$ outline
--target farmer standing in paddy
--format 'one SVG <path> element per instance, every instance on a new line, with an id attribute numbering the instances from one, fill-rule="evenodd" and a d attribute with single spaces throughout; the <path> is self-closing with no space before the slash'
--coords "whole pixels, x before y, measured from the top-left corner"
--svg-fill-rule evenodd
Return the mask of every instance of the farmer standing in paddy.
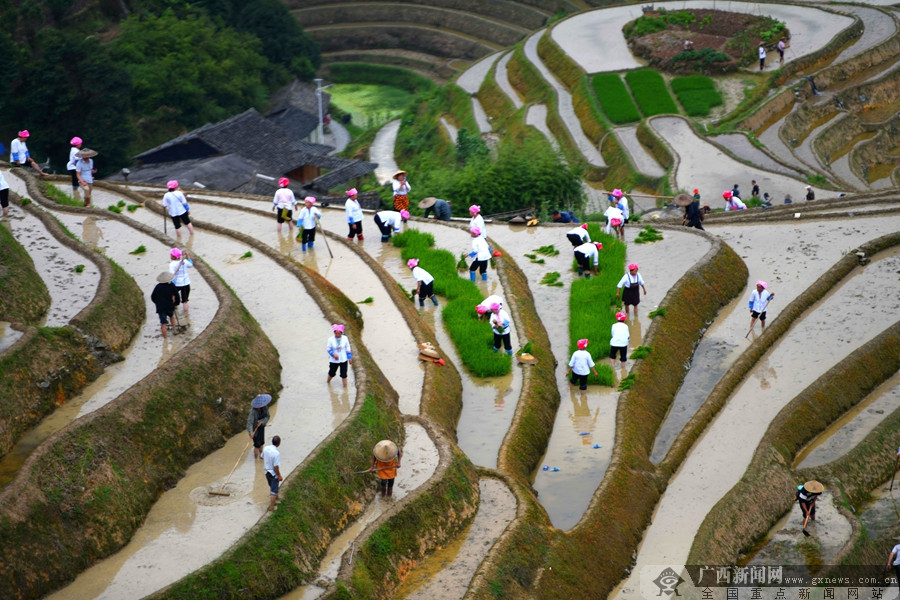
<path id="1" fill-rule="evenodd" d="M 294 193 L 289 188 L 290 180 L 285 177 L 279 178 L 279 188 L 274 194 L 272 210 L 276 213 L 276 217 L 277 223 L 276 228 L 279 235 L 282 230 L 282 224 L 286 221 L 289 225 L 289 231 L 292 235 L 293 229 L 293 210 L 297 203 Z"/>
<path id="2" fill-rule="evenodd" d="M 247 421 L 247 430 L 253 443 L 254 451 L 254 459 L 259 459 L 264 445 L 265 435 L 265 427 L 269 420 L 270 416 L 268 406 L 272 398 L 270 394 L 260 394 L 253 399 Z"/>
<path id="3" fill-rule="evenodd" d="M 751 317 L 750 329 L 745 337 L 748 337 L 753 330 L 757 319 L 761 322 L 761 327 L 764 332 L 767 317 L 766 313 L 767 305 L 774 297 L 774 293 L 767 290 L 767 283 L 761 280 L 757 280 L 755 289 L 751 294 L 749 301 L 749 306 Z"/>
<path id="4" fill-rule="evenodd" d="M 617 284 L 616 297 L 617 301 L 621 291 L 626 315 L 629 313 L 629 306 L 633 306 L 633 314 L 636 319 L 638 315 L 638 305 L 640 302 L 640 291 L 642 288 L 645 296 L 647 293 L 644 281 L 638 270 L 638 263 L 632 263 L 627 266 L 627 271 Z"/>

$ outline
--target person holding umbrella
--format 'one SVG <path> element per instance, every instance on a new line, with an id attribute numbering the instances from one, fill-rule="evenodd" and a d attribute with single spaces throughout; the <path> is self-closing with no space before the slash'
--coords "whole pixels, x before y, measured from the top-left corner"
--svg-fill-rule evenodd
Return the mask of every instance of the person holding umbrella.
<path id="1" fill-rule="evenodd" d="M 96 151 L 89 149 L 83 149 L 76 153 L 75 171 L 79 184 L 83 191 L 83 199 L 84 207 L 91 207 L 93 180 L 93 176 L 97 170 L 94 166 L 92 158 L 98 154 Z"/>
<path id="2" fill-rule="evenodd" d="M 344 387 L 347 387 L 347 378 L 348 364 L 352 364 L 352 353 L 348 339 L 343 334 L 346 327 L 342 324 L 333 324 L 332 327 L 333 334 L 326 343 L 326 350 L 329 356 L 329 367 L 327 381 L 329 383 L 340 368 L 340 375 Z"/>
<path id="3" fill-rule="evenodd" d="M 268 394 L 258 394 L 251 402 L 251 407 L 247 421 L 247 431 L 253 443 L 254 450 L 254 460 L 259 459 L 263 449 L 265 437 L 265 426 L 268 422 L 270 417 L 268 406 L 273 398 Z"/>
<path id="4" fill-rule="evenodd" d="M 373 453 L 372 462 L 369 471 L 376 472 L 379 479 L 380 491 L 382 497 L 391 497 L 395 479 L 397 474 L 397 470 L 401 467 L 402 453 L 394 442 L 387 440 L 382 440 L 376 444 Z"/>
<path id="5" fill-rule="evenodd" d="M 424 307 L 424 302 L 426 298 L 430 298 L 434 305 L 438 307 L 438 301 L 434 294 L 433 289 L 434 277 L 424 269 L 418 266 L 419 262 L 418 258 L 412 258 L 408 260 L 407 265 L 412 271 L 412 275 L 416 279 L 417 285 L 414 294 L 418 294 L 420 307 Z"/>
<path id="6" fill-rule="evenodd" d="M 753 329 L 757 320 L 760 320 L 763 332 L 766 324 L 766 313 L 767 305 L 774 297 L 774 293 L 767 290 L 767 283 L 759 279 L 756 283 L 756 289 L 751 294 L 749 301 L 749 308 L 751 315 L 751 320 L 750 327 L 745 338 L 749 336 Z"/>

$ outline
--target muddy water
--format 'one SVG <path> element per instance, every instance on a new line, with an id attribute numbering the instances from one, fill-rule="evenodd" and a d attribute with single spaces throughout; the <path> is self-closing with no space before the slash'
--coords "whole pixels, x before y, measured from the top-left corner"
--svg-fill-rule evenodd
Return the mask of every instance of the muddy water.
<path id="1" fill-rule="evenodd" d="M 798 455 L 795 461 L 795 468 L 805 468 L 823 465 L 839 458 L 859 444 L 882 420 L 900 406 L 900 372 L 878 387 L 853 409 L 849 411 L 808 444 Z"/>
<path id="2" fill-rule="evenodd" d="M 795 177 L 799 175 L 797 171 L 780 162 L 777 161 L 751 143 L 745 134 L 741 133 L 730 133 L 711 137 L 710 139 L 723 146 L 737 156 L 758 166 L 763 169 L 789 176 Z"/>
<path id="3" fill-rule="evenodd" d="M 832 120 L 842 113 L 834 113 L 812 124 L 812 128 L 798 146 L 794 150 L 795 154 L 811 168 L 821 172 L 824 168 L 820 159 L 816 154 L 812 146 L 813 142 L 823 130 L 832 125 Z"/>
<path id="4" fill-rule="evenodd" d="M 458 538 L 423 561 L 404 582 L 394 597 L 420 600 L 455 600 L 463 598 L 473 575 L 495 542 L 516 515 L 516 498 L 503 482 L 493 479 L 480 479 L 480 499 L 477 513 L 471 525 Z"/>
<path id="5" fill-rule="evenodd" d="M 46 285 L 51 297 L 51 305 L 42 324 L 46 326 L 64 326 L 94 299 L 100 279 L 100 273 L 98 267 L 86 257 L 60 243 L 47 230 L 39 219 L 11 203 L 8 217 L 3 222 L 16 239 L 28 252 L 38 273 Z M 12 190 L 24 197 L 26 193 L 24 183 L 19 178 L 10 176 L 7 180 Z M 84 269 L 80 274 L 75 271 L 76 265 L 83 265 Z"/>
<path id="6" fill-rule="evenodd" d="M 677 188 L 682 189 L 698 188 L 713 208 L 718 207 L 721 200 L 720 190 L 728 189 L 736 182 L 741 183 L 755 178 L 762 189 L 766 190 L 776 198 L 787 192 L 799 198 L 804 190 L 805 181 L 780 174 L 750 168 L 746 165 L 728 156 L 714 145 L 696 136 L 686 120 L 676 117 L 656 117 L 650 121 L 651 127 L 671 145 L 680 158 L 680 162 L 676 175 Z M 818 197 L 825 197 L 833 194 L 819 188 L 814 188 Z M 708 168 L 712 160 L 715 164 L 715 169 Z M 780 156 L 778 149 L 772 149 Z"/>
<path id="7" fill-rule="evenodd" d="M 851 155 L 848 153 L 832 161 L 830 167 L 833 173 L 852 186 L 860 190 L 865 190 L 870 186 L 859 178 L 850 166 L 849 160 Z"/>
<path id="8" fill-rule="evenodd" d="M 381 498 L 378 494 L 357 520 L 332 542 L 321 564 L 319 574 L 313 584 L 302 586 L 283 596 L 280 600 L 311 600 L 322 595 L 329 584 L 333 583 L 344 560 L 349 560 L 351 556 L 347 551 L 357 551 L 355 540 L 366 527 L 427 481 L 433 474 L 439 463 L 438 449 L 423 427 L 415 423 L 404 424 L 405 438 L 402 449 L 403 454 L 402 465 L 397 475 L 392 498 Z M 379 488 L 378 478 L 370 474 L 360 474 L 359 477 L 371 478 L 373 487 Z M 369 465 L 361 465 L 360 470 Z"/>
<path id="9" fill-rule="evenodd" d="M 246 451 L 248 437 L 240 432 L 222 448 L 191 467 L 174 488 L 163 494 L 126 548 L 82 574 L 75 582 L 57 594 L 55 598 L 137 598 L 149 593 L 208 563 L 228 548 L 264 514 L 269 497 L 260 461 L 253 462 L 252 453 Z M 281 355 L 283 391 L 272 411 L 272 421 L 267 430 L 267 439 L 276 434 L 282 436 L 282 469 L 288 474 L 331 432 L 339 412 L 345 414 L 355 396 L 342 397 L 343 391 L 335 381 L 330 388 L 325 384 L 326 365 L 322 350 L 331 328 L 300 282 L 262 255 L 255 254 L 249 259 L 240 259 L 247 248 L 229 239 L 204 232 L 193 237 L 194 251 L 219 273 L 252 313 Z M 209 488 L 220 488 L 237 460 L 238 467 L 226 489 L 232 495 L 227 497 L 209 496 Z M 286 312 L 284 298 L 292 299 Z"/>
<path id="10" fill-rule="evenodd" d="M 758 443 L 772 419 L 790 400 L 834 364 L 883 330 L 890 319 L 881 315 L 895 315 L 900 305 L 900 283 L 889 275 L 900 269 L 900 255 L 873 261 L 834 289 L 769 350 L 736 390 L 727 404 L 701 438 L 670 483 L 659 505 L 653 521 L 645 534 L 633 574 L 619 592 L 619 596 L 627 598 L 637 597 L 639 574 L 645 565 L 684 564 L 697 530 L 710 509 L 737 481 L 748 465 Z M 740 432 L 741 444 L 734 444 L 735 432 Z"/>
<path id="11" fill-rule="evenodd" d="M 1 353 L 13 345 L 18 339 L 22 337 L 23 332 L 17 330 L 12 328 L 10 322 L 0 321 L 0 353 Z"/>

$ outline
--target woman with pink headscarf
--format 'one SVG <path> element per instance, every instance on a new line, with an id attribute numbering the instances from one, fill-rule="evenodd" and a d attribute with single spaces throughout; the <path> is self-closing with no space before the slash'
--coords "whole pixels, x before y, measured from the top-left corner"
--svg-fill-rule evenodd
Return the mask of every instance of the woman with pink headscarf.
<path id="1" fill-rule="evenodd" d="M 426 298 L 430 298 L 434 305 L 438 307 L 438 301 L 433 291 L 434 277 L 424 269 L 418 266 L 420 261 L 416 258 L 410 258 L 407 263 L 408 268 L 412 269 L 412 274 L 417 283 L 414 295 L 418 295 L 420 307 L 424 307 L 424 302 Z"/>
<path id="2" fill-rule="evenodd" d="M 484 218 L 480 215 L 481 209 L 479 205 L 471 205 L 469 208 L 470 217 L 471 215 L 469 226 L 470 231 L 474 228 L 479 228 L 479 237 L 486 238 L 486 232 Z"/>
<path id="3" fill-rule="evenodd" d="M 349 230 L 347 238 L 351 240 L 356 236 L 359 242 L 364 240 L 363 231 L 363 214 L 362 209 L 357 197 L 358 193 L 357 188 L 352 188 L 346 191 L 348 198 L 345 204 L 345 209 Z"/>
<path id="4" fill-rule="evenodd" d="M 749 299 L 749 308 L 751 316 L 750 328 L 745 337 L 748 337 L 753 330 L 757 319 L 760 320 L 762 330 L 764 331 L 767 317 L 766 312 L 768 303 L 774 298 L 774 293 L 767 290 L 767 282 L 758 279 L 756 286 Z"/>
<path id="5" fill-rule="evenodd" d="M 586 390 L 588 374 L 592 371 L 596 377 L 598 374 L 595 368 L 595 364 L 590 354 L 586 349 L 589 342 L 587 339 L 580 339 L 577 343 L 577 349 L 573 354 L 568 364 L 569 368 L 566 373 L 567 378 L 571 373 L 570 384 L 574 386 L 578 381 L 580 390 Z"/>
<path id="6" fill-rule="evenodd" d="M 497 303 L 493 303 L 490 308 L 492 313 L 489 321 L 491 325 L 494 336 L 493 352 L 498 353 L 502 342 L 507 355 L 512 356 L 512 350 L 510 333 L 511 329 L 511 320 L 509 314 Z"/>
<path id="7" fill-rule="evenodd" d="M 292 236 L 293 229 L 293 209 L 298 203 L 292 190 L 288 187 L 290 183 L 289 178 L 283 177 L 278 180 L 279 188 L 274 195 L 272 209 L 276 214 L 277 225 L 276 226 L 277 232 L 280 234 L 282 230 L 282 224 L 286 221 L 289 225 L 289 231 Z"/>
<path id="8" fill-rule="evenodd" d="M 71 146 L 69 156 L 69 160 L 66 166 L 67 171 L 70 173 L 73 192 L 73 198 L 77 199 L 80 186 L 77 176 L 77 158 L 76 154 L 80 151 L 83 144 L 82 138 L 75 136 L 70 141 Z"/>
<path id="9" fill-rule="evenodd" d="M 627 266 L 627 271 L 617 284 L 616 296 L 616 300 L 618 300 L 620 292 L 624 289 L 622 296 L 626 315 L 629 311 L 629 306 L 633 306 L 634 317 L 637 318 L 638 312 L 638 305 L 640 302 L 640 287 L 643 291 L 645 296 L 647 293 L 644 281 L 642 277 L 638 272 L 638 263 L 632 263 Z"/>
<path id="10" fill-rule="evenodd" d="M 182 192 L 178 190 L 179 184 L 177 180 L 171 180 L 166 183 L 168 191 L 163 197 L 162 205 L 166 210 L 172 221 L 176 231 L 176 236 L 180 239 L 181 234 L 180 229 L 183 222 L 187 227 L 191 236 L 194 234 L 193 227 L 190 220 L 188 209 L 188 203 L 186 198 Z"/>
<path id="11" fill-rule="evenodd" d="M 340 375 L 344 387 L 347 387 L 347 378 L 348 364 L 352 364 L 352 353 L 348 339 L 343 335 L 345 327 L 343 324 L 332 324 L 333 335 L 328 340 L 326 348 L 329 358 L 329 368 L 327 382 L 330 382 L 340 368 Z"/>

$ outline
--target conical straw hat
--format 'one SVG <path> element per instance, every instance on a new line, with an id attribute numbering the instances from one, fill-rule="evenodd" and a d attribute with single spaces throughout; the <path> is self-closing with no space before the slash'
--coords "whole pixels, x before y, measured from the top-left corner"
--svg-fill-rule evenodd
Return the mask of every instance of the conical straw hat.
<path id="1" fill-rule="evenodd" d="M 389 440 L 382 440 L 376 444 L 373 453 L 376 458 L 381 461 L 389 461 L 395 458 L 398 453 L 398 449 L 395 443 Z"/>
<path id="2" fill-rule="evenodd" d="M 823 492 L 825 488 L 821 483 L 815 480 L 810 480 L 804 484 L 805 490 L 811 493 L 818 494 Z"/>
<path id="3" fill-rule="evenodd" d="M 687 194 L 682 193 L 675 196 L 673 200 L 674 204 L 684 207 L 690 205 L 693 201 L 693 197 Z"/>

